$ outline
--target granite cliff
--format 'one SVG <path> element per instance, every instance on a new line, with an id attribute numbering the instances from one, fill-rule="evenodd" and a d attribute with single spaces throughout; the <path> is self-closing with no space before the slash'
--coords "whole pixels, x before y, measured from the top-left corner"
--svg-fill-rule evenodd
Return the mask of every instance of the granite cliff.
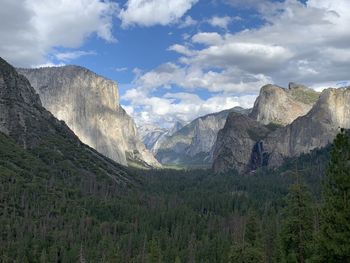
<path id="1" fill-rule="evenodd" d="M 312 107 L 319 97 L 319 93 L 300 84 L 290 83 L 288 89 L 271 84 L 263 86 L 251 112 L 250 117 L 260 122 L 265 125 L 271 123 L 284 126 L 294 121 L 297 117 L 302 116 L 309 112 Z"/>
<path id="2" fill-rule="evenodd" d="M 226 124 L 223 129 L 219 132 L 217 140 L 215 144 L 213 168 L 216 172 L 223 172 L 228 170 L 234 168 L 241 172 L 251 171 L 263 166 L 275 167 L 281 165 L 286 158 L 292 157 L 296 157 L 304 153 L 308 153 L 317 148 L 321 148 L 326 146 L 333 141 L 340 128 L 350 129 L 350 88 L 331 88 L 324 90 L 319 96 L 317 93 L 317 101 L 313 104 L 313 99 L 309 101 L 314 105 L 309 111 L 305 106 L 305 115 L 298 116 L 302 111 L 297 112 L 294 116 L 290 113 L 286 113 L 286 119 L 289 120 L 282 123 L 286 126 L 275 125 L 275 121 L 279 118 L 275 110 L 278 105 L 282 105 L 278 101 L 284 101 L 293 105 L 283 105 L 283 108 L 292 110 L 297 104 L 289 99 L 285 100 L 286 96 L 283 89 L 275 86 L 269 85 L 263 87 L 255 106 L 259 105 L 264 101 L 268 104 L 254 108 L 263 108 L 264 115 L 257 115 L 252 113 L 249 117 L 233 114 L 228 117 Z M 262 101 L 261 94 L 266 94 L 272 88 L 274 99 L 270 98 L 266 100 L 267 95 Z M 313 93 L 312 98 L 316 97 L 316 93 Z M 276 95 L 281 93 L 281 99 Z M 302 86 L 302 93 L 306 89 Z M 273 109 L 271 114 L 268 109 Z M 312 91 L 305 91 L 311 94 Z"/>
<path id="3" fill-rule="evenodd" d="M 206 115 L 198 118 L 186 125 L 176 132 L 171 135 L 166 137 L 158 146 L 156 157 L 163 164 L 167 164 L 191 166 L 202 166 L 207 167 L 211 165 L 212 161 L 212 152 L 214 143 L 215 143 L 218 131 L 224 127 L 227 117 L 230 112 L 240 112 L 247 115 L 250 111 L 236 106 L 235 108 L 219 112 Z"/>
<path id="4" fill-rule="evenodd" d="M 234 168 L 241 172 L 245 171 L 249 168 L 248 163 L 252 155 L 252 150 L 257 142 L 268 134 L 270 130 L 265 126 L 245 115 L 233 112 L 228 115 L 224 128 L 219 131 L 217 136 L 217 140 L 215 143 L 213 153 L 213 170 L 223 172 Z"/>
<path id="5" fill-rule="evenodd" d="M 123 183 L 127 183 L 131 181 L 125 168 L 100 154 L 88 146 L 82 143 L 79 139 L 69 128 L 64 122 L 57 119 L 48 111 L 42 105 L 39 96 L 26 78 L 22 75 L 18 74 L 16 70 L 4 60 L 0 57 L 0 132 L 11 138 L 17 144 L 35 155 L 43 164 L 51 166 L 56 170 L 58 166 L 66 175 L 93 176 L 102 176 L 106 179 L 110 178 L 118 184 Z"/>
<path id="6" fill-rule="evenodd" d="M 304 116 L 298 118 L 293 122 L 285 127 L 270 134 L 262 141 L 265 150 L 269 155 L 269 166 L 278 166 L 284 158 L 298 156 L 303 153 L 307 153 L 316 148 L 321 148 L 332 142 L 340 128 L 350 129 L 350 88 L 329 88 L 322 92 L 319 99 L 309 113 Z"/>
<path id="7" fill-rule="evenodd" d="M 48 109 L 56 118 L 63 120 L 78 137 L 81 141 L 95 149 L 99 152 L 115 161 L 124 165 L 132 163 L 136 163 L 143 166 L 152 167 L 158 167 L 159 164 L 152 154 L 147 150 L 139 138 L 137 132 L 136 126 L 133 120 L 119 104 L 119 99 L 118 88 L 115 82 L 106 79 L 82 67 L 76 66 L 65 66 L 61 67 L 55 67 L 35 69 L 18 69 L 18 72 L 26 76 L 39 95 L 44 107 Z"/>
<path id="8" fill-rule="evenodd" d="M 139 127 L 138 129 L 141 139 L 145 145 L 147 149 L 151 151 L 154 154 L 156 154 L 161 144 L 176 132 L 182 128 L 185 124 L 184 122 L 176 121 L 174 125 L 170 129 L 162 128 L 152 124 L 147 124 Z"/>

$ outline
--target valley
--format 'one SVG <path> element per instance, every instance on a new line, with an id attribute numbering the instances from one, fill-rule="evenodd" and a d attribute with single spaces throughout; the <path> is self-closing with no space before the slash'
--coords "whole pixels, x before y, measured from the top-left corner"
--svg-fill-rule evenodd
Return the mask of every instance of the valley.
<path id="1" fill-rule="evenodd" d="M 164 131 L 164 136 L 155 156 L 170 159 L 169 164 L 152 166 L 143 158 L 156 150 L 147 150 L 138 137 L 135 125 L 125 112 L 121 115 L 115 114 L 116 104 L 108 110 L 86 103 L 80 110 L 75 99 L 65 105 L 63 113 L 55 92 L 64 92 L 65 85 L 57 85 L 53 91 L 47 87 L 52 84 L 35 84 L 36 88 L 21 74 L 4 60 L 0 59 L 0 254 L 1 262 L 258 262 L 282 262 L 286 258 L 304 258 L 318 262 L 329 262 L 329 258 L 336 257 L 342 262 L 347 262 L 349 256 L 347 243 L 342 242 L 342 253 L 332 251 L 334 244 L 349 237 L 349 232 L 343 230 L 340 221 L 348 225 L 348 198 L 338 194 L 348 192 L 350 133 L 336 127 L 349 125 L 349 88 L 327 89 L 319 94 L 294 84 L 287 90 L 273 86 L 264 86 L 252 111 L 238 108 L 201 117 L 170 132 L 162 129 L 155 138 Z M 100 146 L 106 143 L 94 131 L 103 130 L 104 125 L 115 125 L 124 121 L 130 124 L 124 127 L 133 131 L 125 133 L 133 150 L 125 150 L 124 154 L 130 158 L 129 164 L 111 158 L 111 149 Z M 285 103 L 268 103 L 268 98 L 276 93 L 285 92 L 290 103 L 307 103 L 307 107 L 281 124 L 279 115 L 280 107 L 290 107 Z M 54 76 L 56 71 L 72 69 L 51 68 L 51 77 L 43 77 L 47 83 L 55 83 L 63 78 Z M 168 145 L 172 152 L 160 155 L 163 145 Z M 54 109 L 52 114 L 43 107 L 45 103 Z M 79 134 L 88 130 L 90 141 Z M 91 76 L 91 72 L 78 68 L 78 72 Z M 89 92 L 79 94 L 80 100 L 84 101 Z M 91 85 L 79 84 L 77 87 L 86 89 Z M 305 246 L 303 251 L 296 250 L 294 246 Z M 70 115 L 66 107 L 76 107 Z M 209 158 L 213 161 L 213 170 L 210 162 L 203 162 Z M 335 229 L 329 237 L 328 227 Z M 113 140 L 113 134 L 102 138 Z M 332 217 L 336 208 L 337 218 Z M 35 77 L 31 76 L 32 82 L 36 83 Z M 207 164 L 197 169 L 198 164 Z"/>

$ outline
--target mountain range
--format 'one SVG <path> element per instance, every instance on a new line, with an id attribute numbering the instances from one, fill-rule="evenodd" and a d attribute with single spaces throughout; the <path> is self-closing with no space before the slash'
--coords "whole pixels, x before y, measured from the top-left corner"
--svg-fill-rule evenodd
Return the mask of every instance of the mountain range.
<path id="1" fill-rule="evenodd" d="M 233 168 L 243 172 L 251 171 L 263 166 L 273 167 L 280 166 L 286 159 L 310 152 L 315 149 L 322 148 L 331 143 L 341 128 L 350 129 L 350 88 L 328 88 L 317 94 L 313 91 L 304 87 L 297 87 L 293 84 L 288 90 L 282 90 L 283 94 L 293 94 L 296 90 L 298 95 L 294 97 L 292 103 L 288 105 L 279 102 L 279 98 L 285 101 L 285 96 L 275 96 L 281 93 L 281 87 L 270 85 L 263 87 L 253 109 L 252 113 L 249 117 L 238 114 L 230 114 L 223 129 L 219 132 L 214 152 L 213 170 L 217 172 L 223 172 Z M 298 104 L 300 101 L 304 104 L 301 108 Z M 297 107 L 298 111 L 294 111 L 292 107 Z M 261 101 L 265 102 L 264 106 L 261 106 Z M 299 117 L 294 113 L 299 112 Z M 281 125 L 280 120 L 284 120 Z"/>
<path id="2" fill-rule="evenodd" d="M 58 129 L 50 126 L 62 126 L 65 136 L 78 141 L 82 145 L 89 145 L 88 149 L 92 149 L 104 156 L 120 164 L 151 168 L 158 168 L 162 165 L 171 166 L 212 168 L 216 172 L 224 172 L 230 169 L 235 169 L 241 172 L 251 172 L 263 166 L 274 167 L 279 166 L 284 160 L 327 146 L 334 138 L 340 128 L 350 128 L 350 88 L 329 88 L 319 93 L 303 85 L 292 83 L 286 88 L 270 84 L 262 87 L 252 109 L 245 109 L 237 107 L 197 118 L 189 123 L 177 122 L 171 130 L 151 125 L 136 127 L 135 123 L 119 104 L 119 91 L 116 83 L 79 66 L 70 66 L 33 69 L 17 69 L 15 73 L 12 67 L 2 60 L 3 76 L 1 80 L 4 87 L 2 94 L 2 108 L 0 122 L 2 132 L 13 138 L 21 145 L 26 148 L 36 147 L 40 142 L 40 135 L 44 130 L 53 131 Z M 9 92 L 9 86 L 15 83 L 19 88 L 18 94 Z M 16 108 L 20 104 L 25 110 Z M 13 106 L 8 107 L 9 100 Z"/>
<path id="3" fill-rule="evenodd" d="M 243 114 L 248 114 L 251 110 L 246 110 L 240 107 L 236 107 L 231 109 L 226 110 L 216 113 L 209 114 L 198 118 L 187 124 L 180 129 L 173 133 L 162 137 L 160 142 L 157 143 L 157 148 L 153 150 L 157 159 L 163 164 L 170 165 L 176 165 L 194 167 L 210 167 L 212 159 L 212 150 L 215 143 L 218 131 L 223 128 L 227 117 L 230 112 L 239 112 Z"/>

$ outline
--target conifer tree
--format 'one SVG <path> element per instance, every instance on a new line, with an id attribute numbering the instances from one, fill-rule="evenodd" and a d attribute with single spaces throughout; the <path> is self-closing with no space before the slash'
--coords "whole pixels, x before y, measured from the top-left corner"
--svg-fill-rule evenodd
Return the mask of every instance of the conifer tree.
<path id="1" fill-rule="evenodd" d="M 313 232 L 313 217 L 310 193 L 305 185 L 299 182 L 299 177 L 297 182 L 291 186 L 288 194 L 286 198 L 286 206 L 284 210 L 284 221 L 283 219 L 280 238 L 281 242 L 281 257 L 284 262 L 290 263 L 294 262 L 303 263 L 312 257 Z"/>
<path id="2" fill-rule="evenodd" d="M 263 262 L 263 256 L 262 241 L 260 227 L 258 223 L 258 219 L 255 213 L 251 212 L 248 217 L 245 229 L 244 235 L 244 239 L 242 244 L 234 244 L 231 249 L 229 256 L 229 262 L 236 263 L 256 263 Z"/>
<path id="3" fill-rule="evenodd" d="M 321 221 L 321 229 L 318 255 L 320 256 L 319 261 L 322 262 L 350 262 L 350 133 L 343 130 L 334 140 L 330 163 L 327 172 L 327 176 L 324 184 L 323 193 L 324 203 L 322 208 Z"/>

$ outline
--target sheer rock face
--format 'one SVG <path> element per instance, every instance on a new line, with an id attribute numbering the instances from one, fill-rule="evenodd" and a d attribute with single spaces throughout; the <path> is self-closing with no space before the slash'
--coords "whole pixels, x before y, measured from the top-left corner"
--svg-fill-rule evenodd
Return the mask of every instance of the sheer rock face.
<path id="1" fill-rule="evenodd" d="M 155 126 L 155 125 L 148 124 L 140 127 L 138 129 L 140 136 L 141 139 L 145 145 L 147 149 L 154 153 L 156 152 L 157 148 L 157 144 L 161 141 L 164 136 L 169 133 L 169 130 Z"/>
<path id="2" fill-rule="evenodd" d="M 40 141 L 40 131 L 47 129 L 47 132 L 55 131 L 55 125 L 59 125 L 58 121 L 54 120 L 53 116 L 42 107 L 39 97 L 35 92 L 26 78 L 18 74 L 13 67 L 0 57 L 0 132 L 1 132 L 11 137 L 19 144 L 25 148 L 34 148 Z M 69 133 L 69 129 L 67 129 L 67 133 Z"/>
<path id="3" fill-rule="evenodd" d="M 172 135 L 165 138 L 160 144 L 156 156 L 159 161 L 164 164 L 184 164 L 197 165 L 211 165 L 212 161 L 212 152 L 216 139 L 218 131 L 224 127 L 227 117 L 230 112 L 237 111 L 242 112 L 247 114 L 247 110 L 237 107 L 232 109 L 210 114 L 196 119 L 183 127 Z"/>
<path id="4" fill-rule="evenodd" d="M 271 123 L 279 124 L 283 126 L 287 125 L 293 122 L 297 117 L 302 116 L 309 112 L 312 107 L 319 97 L 319 93 L 302 85 L 290 83 L 288 89 L 287 89 L 273 85 L 267 85 L 261 88 L 260 94 L 255 103 L 252 111 L 250 117 L 260 122 L 265 125 Z"/>
<path id="5" fill-rule="evenodd" d="M 214 159 L 213 168 L 215 172 L 224 172 L 233 168 L 241 172 L 248 170 L 250 162 L 253 157 L 254 151 L 252 151 L 258 141 L 265 136 L 269 132 L 268 128 L 256 121 L 245 115 L 232 112 L 227 118 L 226 124 L 223 129 L 219 131 L 214 149 L 213 158 Z"/>
<path id="6" fill-rule="evenodd" d="M 39 95 L 44 107 L 46 108 L 59 119 L 64 121 L 82 141 L 104 155 L 120 163 L 125 165 L 130 161 L 144 162 L 151 166 L 159 166 L 159 164 L 139 139 L 134 121 L 127 114 L 119 104 L 118 86 L 112 81 L 104 78 L 84 68 L 77 66 L 65 66 L 63 67 L 55 67 L 35 69 L 18 69 L 18 72 L 26 76 Z"/>
<path id="7" fill-rule="evenodd" d="M 267 152 L 269 152 L 269 166 L 278 166 L 284 158 L 298 156 L 303 153 L 307 153 L 316 148 L 321 148 L 332 142 L 340 128 L 350 129 L 350 88 L 341 88 L 337 89 L 331 88 L 323 91 L 319 99 L 309 113 L 304 116 L 298 118 L 291 124 L 268 135 L 266 139 L 263 140 L 264 147 Z"/>
<path id="8" fill-rule="evenodd" d="M 154 155 L 156 155 L 161 144 L 165 141 L 171 136 L 183 127 L 186 123 L 178 120 L 175 123 L 170 129 L 165 128 L 161 128 L 155 125 L 151 124 L 146 124 L 139 127 L 138 130 L 141 138 L 147 149 L 151 151 Z"/>
<path id="9" fill-rule="evenodd" d="M 84 157 L 87 157 L 98 164 L 101 172 L 118 184 L 127 184 L 133 182 L 125 169 L 125 168 L 100 154 L 88 146 L 82 143 L 63 121 L 60 121 L 42 106 L 39 96 L 26 78 L 22 75 L 18 74 L 16 70 L 4 60 L 0 57 L 0 131 L 13 139 L 18 144 L 26 149 L 31 150 L 53 141 L 58 141 L 64 144 L 55 144 L 55 148 L 51 152 L 55 152 L 72 165 L 84 175 L 94 173 L 94 171 L 82 167 L 81 161 L 76 156 L 67 154 L 67 147 L 70 149 L 79 149 L 79 153 L 84 153 Z"/>
<path id="10" fill-rule="evenodd" d="M 222 172 L 234 168 L 241 172 L 254 170 L 262 166 L 268 166 L 273 167 L 281 165 L 286 158 L 299 156 L 304 153 L 308 153 L 317 148 L 321 148 L 326 146 L 333 141 L 340 128 L 350 129 L 350 88 L 344 88 L 334 89 L 330 88 L 323 91 L 318 100 L 307 114 L 296 119 L 289 125 L 272 130 L 270 125 L 266 126 L 260 125 L 254 120 L 244 116 L 239 116 L 232 114 L 228 117 L 225 127 L 219 132 L 217 141 L 215 147 L 213 169 L 217 172 Z"/>

